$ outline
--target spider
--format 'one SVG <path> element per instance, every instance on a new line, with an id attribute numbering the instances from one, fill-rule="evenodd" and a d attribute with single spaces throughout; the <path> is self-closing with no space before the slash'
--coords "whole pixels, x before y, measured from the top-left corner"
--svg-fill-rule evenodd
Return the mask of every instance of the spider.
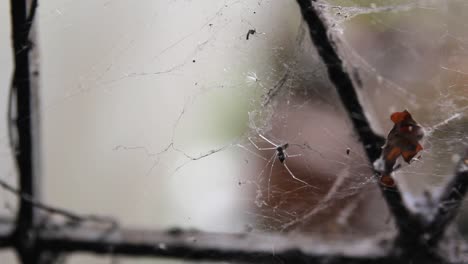
<path id="1" fill-rule="evenodd" d="M 249 140 L 257 150 L 261 151 L 272 150 L 276 150 L 275 154 L 269 159 L 267 165 L 271 162 L 272 162 L 271 168 L 270 171 L 270 177 L 268 181 L 268 191 L 270 188 L 271 172 L 277 157 L 280 162 L 285 168 L 291 176 L 294 179 L 308 186 L 313 187 L 308 183 L 296 177 L 289 168 L 286 163 L 286 158 L 301 156 L 301 154 L 291 155 L 289 155 L 286 151 L 289 145 L 288 143 L 282 144 L 277 144 L 268 139 L 264 136 L 260 134 L 258 134 L 260 138 L 261 138 L 265 141 L 273 146 L 273 147 L 262 148 L 262 147 L 257 146 L 254 142 L 249 136 Z"/>

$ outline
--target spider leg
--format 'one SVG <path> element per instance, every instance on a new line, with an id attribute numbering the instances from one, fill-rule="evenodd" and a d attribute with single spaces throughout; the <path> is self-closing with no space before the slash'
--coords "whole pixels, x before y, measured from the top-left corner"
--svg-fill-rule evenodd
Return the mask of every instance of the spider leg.
<path id="1" fill-rule="evenodd" d="M 270 174 L 269 174 L 267 190 L 268 200 L 270 199 L 270 194 L 271 180 L 273 168 L 276 160 L 276 158 L 278 154 L 279 153 L 275 153 L 272 157 L 273 160 L 270 168 Z"/>
<path id="2" fill-rule="evenodd" d="M 276 148 L 277 147 L 262 148 L 256 145 L 253 140 L 249 137 L 250 138 L 248 138 L 251 143 L 253 144 L 256 149 L 260 151 L 267 150 L 275 150 Z"/>
<path id="3" fill-rule="evenodd" d="M 275 159 L 275 155 L 274 155 L 269 159 L 268 159 L 266 164 L 263 167 L 261 171 L 257 176 L 258 179 L 261 180 L 261 177 L 265 171 L 265 170 L 273 160 L 274 157 Z"/>
<path id="4" fill-rule="evenodd" d="M 292 157 L 297 157 L 302 156 L 302 154 L 298 154 L 290 155 L 286 153 L 285 153 L 287 158 Z"/>
<path id="5" fill-rule="evenodd" d="M 251 150 L 240 144 L 236 144 L 236 146 L 237 146 L 244 149 L 245 150 L 253 155 L 266 161 L 269 161 L 266 158 Z"/>
<path id="6" fill-rule="evenodd" d="M 277 144 L 276 144 L 262 135 L 260 134 L 258 134 L 262 139 L 274 146 L 275 146 L 275 148 L 281 145 Z"/>
<path id="7" fill-rule="evenodd" d="M 283 165 L 291 176 L 292 176 L 292 178 L 304 184 L 313 188 L 318 189 L 317 187 L 313 186 L 306 182 L 296 177 L 289 168 L 286 163 L 286 162 L 287 161 L 283 162 Z"/>

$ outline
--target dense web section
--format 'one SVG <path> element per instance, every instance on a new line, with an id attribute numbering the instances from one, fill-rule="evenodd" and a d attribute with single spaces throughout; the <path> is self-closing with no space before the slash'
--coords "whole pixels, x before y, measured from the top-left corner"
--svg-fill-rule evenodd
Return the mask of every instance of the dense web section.
<path id="1" fill-rule="evenodd" d="M 322 9 L 329 15 L 335 33 L 345 40 L 341 43 L 341 51 L 350 67 L 360 74 L 356 81 L 362 84 L 362 100 L 367 107 L 374 110 L 373 117 L 381 124 L 385 132 L 390 130 L 392 123 L 384 122 L 392 112 L 408 109 L 425 128 L 424 150 L 410 166 L 403 165 L 395 174 L 409 206 L 414 207 L 432 201 L 431 196 L 438 196 L 440 190 L 454 174 L 454 167 L 467 145 L 468 109 L 468 89 L 466 75 L 467 44 L 466 23 L 461 15 L 468 7 L 464 1 L 443 2 L 431 1 L 377 1 L 358 7 L 354 5 L 340 6 L 340 0 L 321 4 Z"/>
<path id="2" fill-rule="evenodd" d="M 370 163 L 322 63 L 310 38 L 295 1 L 228 1 L 198 4 L 188 1 L 143 1 L 130 6 L 124 1 L 76 1 L 43 3 L 40 8 L 43 57 L 43 95 L 42 104 L 46 200 L 64 207 L 86 212 L 112 215 L 123 223 L 156 227 L 182 226 L 208 230 L 236 232 L 305 232 L 332 238 L 373 236 L 393 231 L 392 219 L 377 187 Z M 438 189 L 453 176 L 454 166 L 468 142 L 468 38 L 464 16 L 468 11 L 465 1 L 318 1 L 338 50 L 359 89 L 360 98 L 375 131 L 383 136 L 391 129 L 390 113 L 407 109 L 425 129 L 422 154 L 410 164 L 401 163 L 395 177 L 409 205 L 413 207 L 438 194 Z M 103 23 L 97 24 L 83 16 L 84 10 L 91 10 Z"/>
<path id="3" fill-rule="evenodd" d="M 382 121 L 392 112 L 408 109 L 426 129 L 424 151 L 420 160 L 413 165 L 403 169 L 400 172 L 409 189 L 419 193 L 429 186 L 444 184 L 453 173 L 453 167 L 466 145 L 466 132 L 468 104 L 468 88 L 466 84 L 466 33 L 462 29 L 465 24 L 460 14 L 468 7 L 463 1 L 455 1 L 448 3 L 442 3 L 431 1 L 399 1 L 397 6 L 386 3 L 374 3 L 368 8 L 354 10 L 354 7 L 343 7 L 328 5 L 322 6 L 331 17 L 338 17 L 336 32 L 345 36 L 346 41 L 342 43 L 343 52 L 352 68 L 358 71 L 362 84 L 364 101 L 375 109 L 375 115 L 387 129 L 392 123 Z M 355 25 L 365 25 L 365 28 L 356 28 Z"/>

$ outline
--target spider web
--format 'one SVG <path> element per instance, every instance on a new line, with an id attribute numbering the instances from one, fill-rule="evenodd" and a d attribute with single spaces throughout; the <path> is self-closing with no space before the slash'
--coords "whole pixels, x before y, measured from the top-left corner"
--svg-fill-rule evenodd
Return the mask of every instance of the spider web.
<path id="1" fill-rule="evenodd" d="M 294 1 L 227 1 L 199 3 L 188 1 L 141 1 L 130 6 L 127 1 L 47 1 L 40 5 L 40 44 L 43 60 L 42 107 L 45 201 L 81 212 L 115 216 L 122 224 L 162 228 L 178 226 L 213 231 L 240 232 L 305 232 L 331 239 L 357 238 L 393 232 L 392 220 L 373 178 L 371 166 L 321 62 Z M 321 1 L 317 4 L 324 13 L 340 53 L 359 88 L 360 98 L 376 132 L 384 136 L 391 128 L 390 113 L 407 109 L 426 130 L 421 157 L 409 165 L 403 164 L 395 176 L 408 203 L 414 207 L 425 201 L 423 193 L 429 190 L 432 195 L 451 178 L 455 164 L 468 141 L 468 76 L 466 23 L 463 18 L 468 5 L 461 1 Z M 284 164 L 276 156 L 277 150 L 258 150 L 288 143 Z"/>
<path id="2" fill-rule="evenodd" d="M 337 7 L 322 5 L 329 15 L 341 17 L 346 25 L 340 30 L 346 40 L 341 47 L 352 68 L 358 72 L 362 83 L 362 96 L 368 106 L 372 106 L 374 117 L 381 122 L 385 132 L 390 130 L 392 123 L 380 121 L 387 120 L 390 113 L 407 108 L 426 129 L 422 158 L 410 166 L 406 166 L 397 174 L 408 193 L 419 194 L 435 186 L 443 186 L 453 173 L 453 167 L 466 145 L 467 134 L 468 88 L 466 84 L 466 33 L 462 29 L 465 25 L 463 20 L 459 15 L 468 7 L 462 0 L 445 3 L 433 1 L 400 1 L 397 6 L 389 6 L 388 3 L 373 4 L 369 10 L 365 9 L 355 12 L 352 7 L 333 11 Z M 355 27 L 366 23 L 365 27 Z"/>
<path id="3" fill-rule="evenodd" d="M 404 192 L 405 199 L 409 206 L 416 207 L 427 202 L 427 192 L 431 196 L 439 196 L 439 191 L 453 175 L 455 166 L 467 145 L 468 109 L 467 62 L 466 42 L 468 34 L 462 29 L 467 25 L 461 15 L 468 7 L 464 1 L 441 2 L 435 1 L 376 1 L 370 4 L 365 4 L 358 8 L 354 5 L 344 6 L 336 6 L 340 1 L 320 5 L 334 24 L 333 32 L 345 41 L 340 42 L 340 50 L 351 68 L 359 73 L 359 82 L 362 83 L 361 97 L 368 109 L 372 109 L 372 118 L 383 127 L 383 131 L 390 131 L 391 122 L 384 122 L 392 112 L 408 109 L 425 128 L 424 149 L 420 157 L 409 166 L 403 166 L 395 176 Z"/>

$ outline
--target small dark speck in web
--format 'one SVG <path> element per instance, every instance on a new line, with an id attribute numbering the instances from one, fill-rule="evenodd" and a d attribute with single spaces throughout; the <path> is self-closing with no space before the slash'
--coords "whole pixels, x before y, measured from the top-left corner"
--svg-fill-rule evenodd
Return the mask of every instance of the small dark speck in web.
<path id="1" fill-rule="evenodd" d="M 250 35 L 253 35 L 257 32 L 256 31 L 255 29 L 251 29 L 247 32 L 246 39 L 247 40 L 249 40 Z"/>

